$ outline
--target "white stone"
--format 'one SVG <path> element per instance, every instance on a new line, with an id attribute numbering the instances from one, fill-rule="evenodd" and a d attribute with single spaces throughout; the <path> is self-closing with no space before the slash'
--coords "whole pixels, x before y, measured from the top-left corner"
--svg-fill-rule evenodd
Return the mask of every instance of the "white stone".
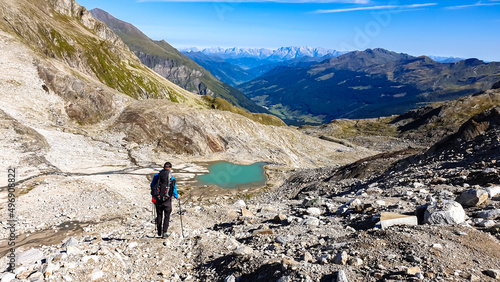
<path id="1" fill-rule="evenodd" d="M 439 203 L 435 203 L 428 206 L 424 214 L 424 222 L 427 223 L 437 225 L 450 225 L 459 224 L 465 222 L 465 212 L 462 206 L 458 203 L 454 201 L 444 201 Z"/>
<path id="2" fill-rule="evenodd" d="M 64 275 L 62 278 L 64 279 L 64 281 L 70 282 L 74 280 L 68 275 Z"/>
<path id="3" fill-rule="evenodd" d="M 16 275 L 14 273 L 8 272 L 4 274 L 1 280 L 1 282 L 9 282 L 15 279 Z"/>
<path id="4" fill-rule="evenodd" d="M 66 253 L 69 255 L 76 255 L 81 254 L 81 250 L 77 247 L 73 246 L 68 246 L 66 249 Z"/>
<path id="5" fill-rule="evenodd" d="M 54 264 L 50 263 L 45 267 L 45 270 L 43 272 L 44 276 L 47 277 L 54 274 L 55 271 L 59 270 L 60 266 L 58 264 Z"/>
<path id="6" fill-rule="evenodd" d="M 132 242 L 128 244 L 127 247 L 128 249 L 132 249 L 138 246 L 138 243 L 136 242 Z"/>
<path id="7" fill-rule="evenodd" d="M 320 216 L 321 214 L 321 210 L 319 208 L 313 207 L 311 207 L 306 210 L 307 214 L 311 215 L 312 216 Z"/>
<path id="8" fill-rule="evenodd" d="M 19 265 L 26 265 L 43 259 L 44 255 L 43 254 L 40 250 L 36 249 L 31 249 L 29 250 L 24 252 L 18 255 L 16 259 L 16 263 Z"/>
<path id="9" fill-rule="evenodd" d="M 442 244 L 436 243 L 437 244 L 433 244 L 432 247 L 433 249 L 442 250 L 443 248 Z"/>
<path id="10" fill-rule="evenodd" d="M 375 201 L 375 204 L 379 206 L 385 206 L 386 204 L 386 202 L 382 200 L 379 200 Z"/>
<path id="11" fill-rule="evenodd" d="M 347 276 L 346 275 L 344 271 L 345 270 L 339 270 L 337 274 L 337 280 L 335 281 L 340 282 L 348 282 Z"/>
<path id="12" fill-rule="evenodd" d="M 104 276 L 104 272 L 101 270 L 94 270 L 96 271 L 92 272 L 91 277 L 91 281 L 94 281 L 103 277 Z"/>
<path id="13" fill-rule="evenodd" d="M 485 189 L 489 195 L 490 198 L 496 197 L 496 196 L 500 195 L 500 186 L 491 186 L 493 187 L 489 187 Z"/>
<path id="14" fill-rule="evenodd" d="M 400 215 L 402 214 L 383 212 L 385 213 L 381 213 L 381 217 L 380 222 L 382 230 L 383 229 L 385 229 L 391 226 L 398 225 L 418 225 L 418 220 L 416 216 Z"/>
<path id="15" fill-rule="evenodd" d="M 423 184 L 418 182 L 414 182 L 413 185 L 414 188 L 416 189 L 426 186 Z"/>
<path id="16" fill-rule="evenodd" d="M 348 207 L 350 208 L 354 208 L 361 205 L 362 204 L 361 200 L 357 199 L 356 199 L 349 201 L 347 204 Z"/>
<path id="17" fill-rule="evenodd" d="M 246 203 L 242 200 L 240 200 L 236 201 L 233 205 L 233 206 L 238 207 L 246 207 Z"/>

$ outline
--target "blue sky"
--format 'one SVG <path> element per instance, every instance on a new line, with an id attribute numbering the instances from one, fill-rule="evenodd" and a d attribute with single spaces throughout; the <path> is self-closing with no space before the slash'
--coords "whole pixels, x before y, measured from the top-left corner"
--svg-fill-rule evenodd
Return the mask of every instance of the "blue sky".
<path id="1" fill-rule="evenodd" d="M 284 46 L 301 46 L 320 47 L 339 50 L 361 50 L 380 47 L 393 51 L 417 55 L 453 56 L 467 58 L 477 58 L 489 61 L 500 61 L 500 0 L 466 1 L 404 1 L 338 0 L 228 0 L 223 2 L 215 0 L 196 1 L 192 0 L 161 1 L 157 0 L 76 0 L 88 9 L 101 8 L 119 19 L 132 23 L 150 37 L 156 40 L 164 39 L 175 47 L 251 47 L 276 48 Z"/>

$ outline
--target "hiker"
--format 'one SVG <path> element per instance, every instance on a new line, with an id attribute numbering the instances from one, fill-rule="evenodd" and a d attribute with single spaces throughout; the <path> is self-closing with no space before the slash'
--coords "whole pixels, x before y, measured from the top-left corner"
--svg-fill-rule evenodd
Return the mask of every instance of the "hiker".
<path id="1" fill-rule="evenodd" d="M 156 223 L 158 236 L 165 238 L 169 235 L 167 232 L 169 226 L 170 216 L 172 209 L 172 196 L 177 199 L 179 198 L 175 177 L 173 177 L 171 172 L 172 168 L 172 164 L 169 162 L 165 162 L 163 169 L 159 173 L 155 174 L 150 186 L 151 188 L 151 194 L 153 197 L 152 202 L 155 203 L 156 210 L 157 216 L 155 222 Z"/>

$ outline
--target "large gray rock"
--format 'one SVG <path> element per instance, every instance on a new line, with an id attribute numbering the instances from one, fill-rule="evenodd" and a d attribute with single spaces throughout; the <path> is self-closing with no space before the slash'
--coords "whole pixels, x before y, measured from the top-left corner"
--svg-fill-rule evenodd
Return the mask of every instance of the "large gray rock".
<path id="1" fill-rule="evenodd" d="M 462 206 L 458 202 L 452 201 L 444 201 L 435 203 L 428 206 L 424 214 L 424 223 L 427 223 L 437 225 L 450 225 L 459 224 L 465 222 L 465 212 Z"/>
<path id="2" fill-rule="evenodd" d="M 247 246 L 242 246 L 238 248 L 234 251 L 234 254 L 240 256 L 251 255 L 253 253 L 253 249 Z"/>
<path id="3" fill-rule="evenodd" d="M 495 219 L 500 218 L 500 209 L 495 209 L 493 210 L 485 210 L 479 213 L 478 216 L 478 217 L 486 219 Z"/>
<path id="4" fill-rule="evenodd" d="M 470 190 L 464 191 L 461 195 L 456 198 L 456 202 L 460 203 L 462 206 L 467 207 L 471 207 L 478 206 L 485 202 L 488 198 L 488 192 L 484 190 L 480 189 L 472 189 Z"/>
<path id="5" fill-rule="evenodd" d="M 42 260 L 44 256 L 42 252 L 40 250 L 36 249 L 31 249 L 29 250 L 24 252 L 18 255 L 17 259 L 16 260 L 18 265 L 25 265 L 29 264 Z"/>

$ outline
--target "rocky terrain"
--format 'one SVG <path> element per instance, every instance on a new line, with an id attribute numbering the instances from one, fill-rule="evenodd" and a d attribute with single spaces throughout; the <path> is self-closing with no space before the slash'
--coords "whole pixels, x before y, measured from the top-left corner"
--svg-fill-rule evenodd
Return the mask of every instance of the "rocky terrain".
<path id="1" fill-rule="evenodd" d="M 452 135 L 423 153 L 404 151 L 380 154 L 348 165 L 283 172 L 283 166 L 267 165 L 271 185 L 264 189 L 213 191 L 194 201 L 181 183 L 180 189 L 182 202 L 175 202 L 169 239 L 156 239 L 147 186 L 154 170 L 150 168 L 135 168 L 126 162 L 127 152 L 104 147 L 100 153 L 105 158 L 108 150 L 123 161 L 107 172 L 89 166 L 78 174 L 66 173 L 40 176 L 19 183 L 17 200 L 18 232 L 17 266 L 13 274 L 4 270 L 1 278 L 8 282 L 15 277 L 22 281 L 50 280 L 61 281 L 403 281 L 499 281 L 500 263 L 500 192 L 498 166 L 500 139 L 500 108 L 494 108 L 474 117 Z M 90 163 L 89 154 L 78 154 L 78 137 L 73 137 L 72 149 L 59 155 L 54 152 L 46 159 L 66 171 L 82 170 L 81 164 Z M 180 179 L 202 170 L 193 163 L 173 166 Z M 61 147 L 55 143 L 64 133 L 46 139 L 48 143 Z M 8 230 L 6 222 L 2 221 L 4 234 Z M 0 250 L 6 255 L 8 250 L 4 244 Z M 8 258 L 3 256 L 1 263 L 6 266 Z M 287 178 L 276 182 L 284 172 Z M 87 144 L 97 150 L 100 145 Z M 34 213 L 32 207 L 44 212 Z"/>

